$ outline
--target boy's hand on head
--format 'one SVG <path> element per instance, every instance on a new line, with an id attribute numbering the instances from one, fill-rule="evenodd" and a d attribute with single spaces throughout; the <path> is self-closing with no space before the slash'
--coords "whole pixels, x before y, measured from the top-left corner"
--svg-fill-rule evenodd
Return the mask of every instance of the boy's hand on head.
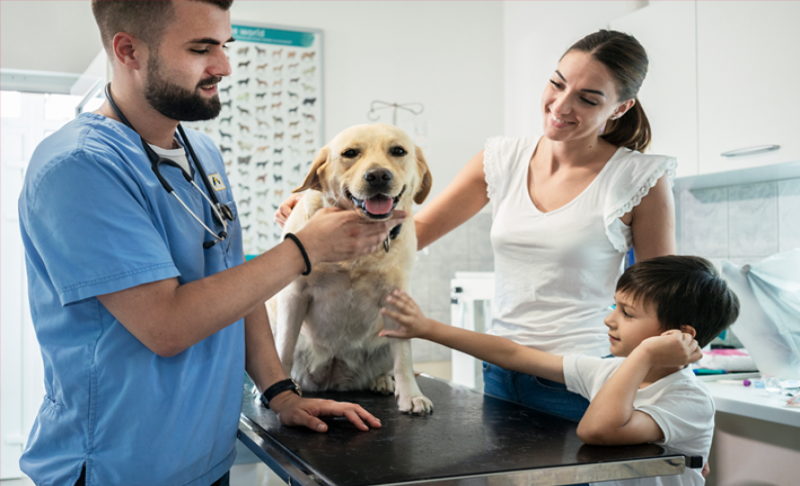
<path id="1" fill-rule="evenodd" d="M 658 336 L 647 338 L 639 346 L 648 356 L 650 361 L 653 366 L 673 367 L 674 366 L 685 366 L 701 359 L 703 355 L 698 343 L 691 334 L 681 332 L 680 330 L 669 330 Z"/>
<path id="2" fill-rule="evenodd" d="M 409 339 L 416 337 L 423 337 L 429 328 L 426 317 L 414 300 L 407 294 L 401 290 L 396 289 L 386 298 L 386 302 L 392 307 L 383 307 L 379 310 L 383 315 L 394 319 L 400 326 L 394 330 L 382 330 L 379 335 L 384 337 L 403 338 Z"/>

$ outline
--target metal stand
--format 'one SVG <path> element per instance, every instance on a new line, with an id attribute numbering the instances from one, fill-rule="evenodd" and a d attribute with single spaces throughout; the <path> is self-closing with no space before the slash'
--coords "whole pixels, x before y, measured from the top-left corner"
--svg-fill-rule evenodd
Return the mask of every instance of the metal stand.
<path id="1" fill-rule="evenodd" d="M 370 105 L 370 109 L 367 114 L 368 119 L 372 121 L 377 121 L 381 116 L 375 112 L 382 109 L 393 108 L 392 120 L 392 124 L 396 126 L 397 110 L 400 109 L 410 112 L 415 115 L 421 114 L 424 110 L 424 106 L 420 103 L 404 103 L 406 104 L 391 103 L 375 100 Z"/>

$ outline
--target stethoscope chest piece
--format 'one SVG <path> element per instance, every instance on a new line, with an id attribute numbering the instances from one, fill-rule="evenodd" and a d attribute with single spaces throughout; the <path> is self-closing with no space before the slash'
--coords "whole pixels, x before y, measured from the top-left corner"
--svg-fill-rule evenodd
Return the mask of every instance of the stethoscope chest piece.
<path id="1" fill-rule="evenodd" d="M 235 220 L 235 216 L 230 208 L 229 208 L 227 204 L 220 204 L 220 211 L 222 215 L 225 219 L 229 221 L 233 221 Z"/>

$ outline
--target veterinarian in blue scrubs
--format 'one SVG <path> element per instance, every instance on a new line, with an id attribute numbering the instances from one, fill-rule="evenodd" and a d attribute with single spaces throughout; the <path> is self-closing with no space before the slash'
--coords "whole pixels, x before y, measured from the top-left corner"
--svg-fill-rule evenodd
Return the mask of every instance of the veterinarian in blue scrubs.
<path id="1" fill-rule="evenodd" d="M 239 217 L 221 156 L 211 139 L 194 131 L 176 130 L 179 120 L 211 119 L 221 111 L 216 84 L 232 70 L 221 46 L 231 40 L 229 1 L 158 2 L 144 1 L 94 1 L 92 7 L 115 71 L 110 88 L 118 113 L 107 103 L 95 113 L 85 113 L 40 143 L 30 163 L 19 204 L 33 322 L 44 360 L 46 394 L 19 464 L 36 484 L 139 485 L 224 485 L 233 462 L 245 369 L 262 391 L 286 380 L 273 341 L 263 302 L 318 262 L 346 260 L 375 250 L 398 220 L 365 226 L 355 214 L 331 211 L 314 218 L 297 237 L 244 264 Z M 381 423 L 358 405 L 300 398 L 288 388 L 272 396 L 269 405 L 285 425 L 301 425 L 323 432 L 328 428 L 317 416 L 345 416 L 363 431 Z M 168 159 L 153 170 L 149 153 Z"/>

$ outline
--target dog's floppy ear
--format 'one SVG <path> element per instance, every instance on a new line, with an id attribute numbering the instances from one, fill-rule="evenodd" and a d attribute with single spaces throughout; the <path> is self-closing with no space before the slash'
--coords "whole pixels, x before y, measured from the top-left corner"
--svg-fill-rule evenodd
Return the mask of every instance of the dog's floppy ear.
<path id="1" fill-rule="evenodd" d="M 422 176 L 422 180 L 419 188 L 414 196 L 414 203 L 421 204 L 427 198 L 432 188 L 432 175 L 421 149 L 417 146 L 415 146 L 416 161 L 417 161 L 419 172 Z"/>
<path id="2" fill-rule="evenodd" d="M 329 151 L 327 146 L 320 149 L 309 170 L 301 186 L 293 190 L 292 193 L 296 193 L 311 189 L 323 192 L 322 181 L 320 174 L 328 161 Z"/>

